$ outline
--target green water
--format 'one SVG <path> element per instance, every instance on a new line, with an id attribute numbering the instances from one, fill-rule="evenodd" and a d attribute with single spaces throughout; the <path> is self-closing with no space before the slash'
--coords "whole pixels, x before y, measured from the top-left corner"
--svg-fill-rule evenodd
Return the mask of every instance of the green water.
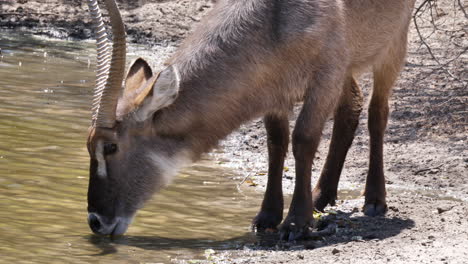
<path id="1" fill-rule="evenodd" d="M 114 240 L 93 235 L 87 225 L 86 196 L 88 181 L 88 156 L 85 145 L 90 118 L 91 95 L 94 79 L 94 47 L 93 43 L 57 41 L 36 38 L 27 34 L 0 31 L 0 47 L 2 52 L 0 59 L 0 263 L 167 263 L 175 259 L 201 258 L 205 249 L 224 249 L 241 247 L 253 239 L 248 227 L 261 202 L 260 195 L 249 191 L 239 192 L 234 181 L 230 180 L 231 173 L 211 165 L 210 161 L 203 161 L 182 172 L 171 186 L 153 199 L 139 213 L 125 236 Z M 131 48 L 132 54 L 140 54 L 139 47 Z"/>

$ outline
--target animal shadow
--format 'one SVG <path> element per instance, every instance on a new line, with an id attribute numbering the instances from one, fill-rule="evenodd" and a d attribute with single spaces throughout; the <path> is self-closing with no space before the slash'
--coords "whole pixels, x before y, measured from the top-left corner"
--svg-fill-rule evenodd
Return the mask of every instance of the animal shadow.
<path id="1" fill-rule="evenodd" d="M 88 239 L 94 245 L 103 251 L 97 255 L 104 255 L 116 253 L 118 245 L 124 245 L 153 251 L 172 249 L 177 249 L 181 250 L 185 249 L 198 250 L 212 249 L 217 250 L 234 250 L 246 248 L 253 250 L 263 250 L 267 249 L 282 250 L 297 250 L 310 249 L 355 241 L 381 240 L 398 235 L 401 232 L 406 229 L 410 229 L 415 226 L 415 222 L 410 219 L 404 219 L 397 217 L 370 217 L 362 215 L 358 215 L 354 216 L 355 211 L 349 213 L 338 211 L 321 217 L 318 221 L 314 230 L 305 235 L 304 239 L 292 242 L 287 242 L 279 241 L 279 233 L 264 233 L 260 234 L 252 232 L 247 232 L 235 237 L 224 240 L 215 240 L 208 238 L 172 238 L 157 236 L 134 236 L 130 235 L 113 238 L 91 235 Z"/>

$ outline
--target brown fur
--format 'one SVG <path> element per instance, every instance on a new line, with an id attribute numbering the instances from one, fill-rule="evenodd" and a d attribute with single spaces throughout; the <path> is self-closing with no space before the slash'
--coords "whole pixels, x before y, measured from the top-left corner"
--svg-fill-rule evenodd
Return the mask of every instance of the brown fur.
<path id="1" fill-rule="evenodd" d="M 190 159 L 195 160 L 243 123 L 264 115 L 268 137 L 269 165 L 269 182 L 262 207 L 253 224 L 256 229 L 275 228 L 281 222 L 283 205 L 281 186 L 281 175 L 289 138 L 287 115 L 293 105 L 300 100 L 304 102 L 292 135 L 293 151 L 296 161 L 296 186 L 288 215 L 281 227 L 283 238 L 290 239 L 299 238 L 312 223 L 313 197 L 316 208 L 321 209 L 334 201 L 339 178 L 347 151 L 352 142 L 362 107 L 362 96 L 355 79 L 367 68 L 373 68 L 375 82 L 369 113 L 369 128 L 371 136 L 371 146 L 369 174 L 367 182 L 365 213 L 372 215 L 384 213 L 386 209 L 382 158 L 383 138 L 388 112 L 387 102 L 393 84 L 401 68 L 406 50 L 406 36 L 414 0 L 377 1 L 365 0 L 328 1 L 322 0 L 225 0 L 219 2 L 191 37 L 186 40 L 167 64 L 175 67 L 180 75 L 177 99 L 167 107 L 160 109 L 145 122 L 137 122 L 134 117 L 144 103 L 138 95 L 152 78 L 151 70 L 145 63 L 133 65 L 129 75 L 132 87 L 126 89 L 120 101 L 117 114 L 120 121 L 114 129 L 116 137 L 101 136 L 102 140 L 117 143 L 120 153 L 106 157 L 110 175 L 116 174 L 122 184 L 107 191 L 116 197 L 112 201 L 135 200 L 139 205 L 152 187 L 140 185 L 132 186 L 132 177 L 142 177 L 152 186 L 157 185 L 159 169 L 145 164 L 151 162 L 140 155 L 147 152 L 172 157 L 181 152 L 188 153 Z M 311 167 L 325 121 L 335 112 L 335 125 L 327 163 L 313 194 L 311 188 Z M 110 215 L 134 214 L 136 206 L 118 205 L 114 201 L 113 207 L 130 209 L 115 209 Z M 100 128 L 88 139 L 92 159 L 99 132 Z M 143 159 L 135 163 L 133 155 L 139 155 Z"/>

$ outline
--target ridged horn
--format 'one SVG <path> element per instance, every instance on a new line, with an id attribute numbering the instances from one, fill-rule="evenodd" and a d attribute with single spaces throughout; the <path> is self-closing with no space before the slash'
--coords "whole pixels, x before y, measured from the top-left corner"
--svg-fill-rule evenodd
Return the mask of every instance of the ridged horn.
<path id="1" fill-rule="evenodd" d="M 115 1 L 113 0 L 104 0 L 105 4 L 109 13 L 113 36 L 113 43 L 112 56 L 108 81 L 101 97 L 99 109 L 96 121 L 96 127 L 105 127 L 109 128 L 113 127 L 115 123 L 117 102 L 122 90 L 122 84 L 125 72 L 126 48 L 126 34 L 124 25 L 119 10 Z"/>
<path id="2" fill-rule="evenodd" d="M 97 60 L 96 85 L 94 90 L 92 108 L 92 125 L 95 126 L 96 121 L 99 109 L 100 102 L 102 95 L 104 89 L 106 85 L 109 73 L 110 61 L 110 45 L 102 17 L 102 15 L 97 0 L 86 0 L 91 14 L 96 41 L 97 51 Z"/>
<path id="3" fill-rule="evenodd" d="M 99 105 L 95 121 L 95 127 L 112 128 L 115 124 L 117 102 L 122 90 L 122 84 L 125 71 L 126 49 L 126 37 L 125 28 L 119 10 L 115 1 L 113 0 L 104 0 L 106 6 L 109 13 L 113 37 L 112 57 L 111 59 L 109 73 L 106 84 L 99 100 Z"/>

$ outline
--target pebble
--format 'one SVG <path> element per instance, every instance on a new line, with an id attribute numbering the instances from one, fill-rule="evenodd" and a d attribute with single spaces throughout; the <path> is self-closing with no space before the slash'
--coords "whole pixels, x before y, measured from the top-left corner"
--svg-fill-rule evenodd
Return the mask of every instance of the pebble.
<path id="1" fill-rule="evenodd" d="M 317 243 L 311 242 L 306 243 L 304 245 L 305 249 L 314 249 L 318 246 L 317 245 L 322 244 L 319 242 L 315 242 Z"/>
<path id="2" fill-rule="evenodd" d="M 452 209 L 452 207 L 437 207 L 437 212 L 440 214 L 448 211 Z"/>

